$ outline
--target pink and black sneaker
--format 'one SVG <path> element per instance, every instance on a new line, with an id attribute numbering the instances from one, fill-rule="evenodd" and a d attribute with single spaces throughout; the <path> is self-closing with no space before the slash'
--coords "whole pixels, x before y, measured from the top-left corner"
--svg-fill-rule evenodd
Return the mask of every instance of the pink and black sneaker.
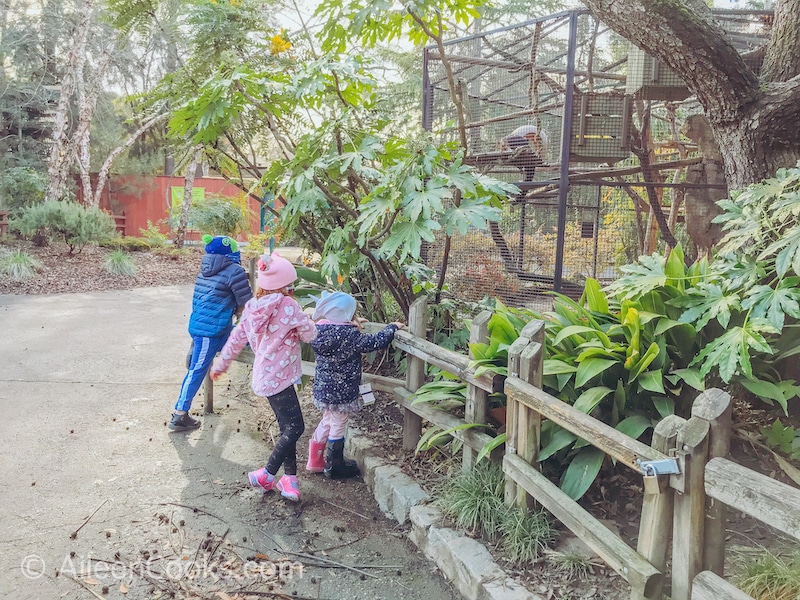
<path id="1" fill-rule="evenodd" d="M 300 500 L 299 483 L 297 477 L 293 475 L 283 475 L 277 484 L 277 488 L 281 493 L 282 496 L 287 499 L 294 502 L 299 502 Z"/>
<path id="2" fill-rule="evenodd" d="M 248 473 L 249 483 L 255 488 L 257 488 L 265 492 L 272 490 L 275 485 L 276 481 L 275 477 L 273 475 L 269 474 L 265 467 Z"/>

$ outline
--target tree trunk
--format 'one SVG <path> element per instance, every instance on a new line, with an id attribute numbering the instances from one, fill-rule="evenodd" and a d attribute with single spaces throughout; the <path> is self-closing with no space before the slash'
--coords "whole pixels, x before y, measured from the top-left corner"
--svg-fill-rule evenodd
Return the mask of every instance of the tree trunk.
<path id="1" fill-rule="evenodd" d="M 190 212 L 192 200 L 194 182 L 198 163 L 199 165 L 202 150 L 202 146 L 199 145 L 194 148 L 194 152 L 186 171 L 183 201 L 180 220 L 173 243 L 176 248 L 183 248 Z"/>
<path id="2" fill-rule="evenodd" d="M 53 141 L 48 162 L 48 185 L 45 195 L 45 200 L 61 200 L 64 193 L 71 160 L 68 135 L 68 124 L 73 95 L 78 74 L 82 72 L 86 61 L 86 48 L 88 35 L 91 22 L 91 11 L 89 6 L 85 6 L 80 12 L 81 16 L 76 29 L 73 45 L 70 54 L 69 67 L 62 80 L 59 101 L 55 112 L 52 137 Z"/>
<path id="3" fill-rule="evenodd" d="M 113 150 L 108 156 L 99 170 L 93 202 L 94 206 L 99 206 L 102 193 L 106 184 L 111 166 L 118 155 L 135 143 L 138 138 L 155 125 L 165 120 L 169 115 L 165 113 L 155 117 L 144 124 L 127 139 L 124 143 Z"/>

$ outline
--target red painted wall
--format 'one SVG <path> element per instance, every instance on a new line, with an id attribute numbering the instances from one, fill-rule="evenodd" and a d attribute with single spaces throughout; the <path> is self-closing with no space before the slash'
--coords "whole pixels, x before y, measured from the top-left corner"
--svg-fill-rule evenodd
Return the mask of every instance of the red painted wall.
<path id="1" fill-rule="evenodd" d="M 161 232 L 170 235 L 170 230 L 168 225 L 173 187 L 183 188 L 185 181 L 182 176 L 154 176 L 124 175 L 111 178 L 100 201 L 100 207 L 115 215 L 124 215 L 124 220 L 118 219 L 119 230 L 126 236 L 140 236 L 140 229 L 147 229 L 149 219 L 154 224 L 159 223 Z M 235 198 L 242 198 L 244 194 L 240 189 L 221 178 L 197 177 L 194 183 L 194 188 L 204 188 L 206 196 L 212 194 Z M 251 212 L 250 233 L 259 233 L 259 221 L 260 204 L 256 199 L 248 198 L 248 206 Z M 186 239 L 200 239 L 197 231 L 189 230 Z"/>

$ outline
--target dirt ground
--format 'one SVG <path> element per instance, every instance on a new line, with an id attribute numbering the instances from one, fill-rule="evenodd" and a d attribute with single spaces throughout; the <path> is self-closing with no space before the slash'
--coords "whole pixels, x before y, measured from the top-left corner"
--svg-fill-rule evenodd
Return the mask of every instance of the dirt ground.
<path id="1" fill-rule="evenodd" d="M 167 435 L 164 422 L 181 378 L 191 286 L 196 275 L 200 249 L 179 258 L 134 252 L 138 275 L 132 278 L 113 278 L 102 269 L 103 249 L 87 247 L 79 256 L 65 257 L 63 246 L 44 249 L 31 249 L 44 266 L 42 276 L 21 284 L 0 277 L 0 295 L 33 297 L 68 293 L 73 297 L 105 290 L 120 290 L 102 300 L 111 304 L 131 300 L 137 305 L 166 295 L 178 321 L 153 336 L 169 368 L 133 361 L 139 354 L 118 359 L 116 367 L 82 351 L 98 336 L 113 336 L 114 326 L 99 319 L 100 333 L 82 332 L 77 340 L 67 329 L 37 342 L 47 346 L 63 341 L 63 351 L 77 355 L 84 366 L 75 374 L 55 360 L 50 370 L 32 369 L 14 377 L 16 367 L 0 378 L 3 439 L 23 443 L 17 452 L 37 454 L 34 442 L 49 445 L 58 475 L 51 480 L 30 456 L 20 466 L 6 460 L 0 474 L 14 479 L 18 487 L 6 493 L 0 531 L 0 593 L 18 598 L 218 598 L 250 592 L 251 597 L 304 598 L 453 598 L 457 596 L 405 538 L 405 530 L 382 516 L 362 481 L 332 482 L 316 476 L 302 481 L 304 497 L 299 505 L 287 504 L 275 494 L 262 496 L 247 485 L 245 473 L 263 463 L 277 429 L 270 409 L 250 394 L 247 365 L 235 363 L 227 377 L 215 387 L 216 414 L 205 417 L 201 431 Z M 590 560 L 580 572 L 558 568 L 550 561 L 522 569 L 509 564 L 501 550 L 487 543 L 497 562 L 533 592 L 549 599 L 625 598 L 629 587 L 599 560 Z M 402 451 L 402 413 L 386 394 L 379 394 L 379 403 L 354 418 L 352 423 L 430 492 L 457 466 L 455 461 Z M 641 504 L 641 477 L 609 467 L 581 502 L 597 517 L 608 521 L 635 548 Z M 780 546 L 781 534 L 735 513 L 729 523 L 730 547 Z M 122 387 L 122 402 L 80 404 L 81 389 L 119 377 L 119 365 L 130 359 L 131 378 Z M 769 452 L 737 436 L 731 447 L 735 458 L 744 465 L 786 481 Z M 32 396 L 36 403 L 57 403 L 43 432 L 38 421 L 18 423 L 16 410 L 30 416 L 19 397 Z M 772 411 L 739 407 L 740 425 L 752 432 L 778 416 Z M 305 392 L 301 396 L 308 427 L 299 447 L 302 459 L 317 415 Z M 133 310 L 130 337 L 153 314 L 145 306 Z M 19 578 L 20 563 L 32 555 L 31 571 L 44 567 L 41 578 Z M 27 364 L 3 344 L 11 363 Z M 137 372 L 149 376 L 141 387 L 132 385 Z M 203 407 L 200 394 L 194 407 Z"/>

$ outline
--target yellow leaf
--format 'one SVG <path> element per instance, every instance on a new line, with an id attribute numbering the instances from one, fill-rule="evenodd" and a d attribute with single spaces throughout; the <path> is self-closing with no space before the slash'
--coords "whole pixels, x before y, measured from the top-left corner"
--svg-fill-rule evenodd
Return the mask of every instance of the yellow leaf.
<path id="1" fill-rule="evenodd" d="M 123 581 L 120 585 L 119 590 L 121 594 L 127 594 L 128 590 L 128 588 L 124 582 Z"/>

